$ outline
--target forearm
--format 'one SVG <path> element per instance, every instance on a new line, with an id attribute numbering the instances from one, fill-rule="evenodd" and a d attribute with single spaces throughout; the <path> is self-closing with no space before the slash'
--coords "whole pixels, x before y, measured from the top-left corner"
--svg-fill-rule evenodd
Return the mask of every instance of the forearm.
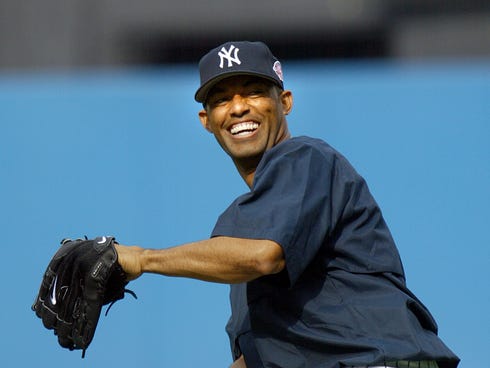
<path id="1" fill-rule="evenodd" d="M 249 281 L 261 276 L 279 272 L 284 268 L 284 259 L 281 247 L 272 241 L 243 239 L 224 237 L 218 237 L 164 249 L 147 249 L 131 247 L 119 247 L 118 252 L 121 265 L 130 274 L 135 273 L 135 277 L 142 273 L 155 273 L 168 276 L 193 278 L 208 281 L 224 283 L 239 283 Z M 133 252 L 127 252 L 130 248 Z"/>

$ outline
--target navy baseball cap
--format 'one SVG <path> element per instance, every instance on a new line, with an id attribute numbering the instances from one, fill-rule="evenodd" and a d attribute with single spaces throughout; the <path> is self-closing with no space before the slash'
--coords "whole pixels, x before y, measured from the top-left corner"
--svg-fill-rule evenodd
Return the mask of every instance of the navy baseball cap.
<path id="1" fill-rule="evenodd" d="M 201 84 L 195 95 L 195 101 L 204 103 L 211 88 L 223 79 L 237 75 L 249 75 L 261 77 L 270 80 L 282 89 L 284 89 L 281 65 L 278 59 L 272 54 L 267 45 L 261 42 L 237 41 L 235 42 L 228 42 L 215 48 L 202 57 L 199 63 L 200 79 Z"/>

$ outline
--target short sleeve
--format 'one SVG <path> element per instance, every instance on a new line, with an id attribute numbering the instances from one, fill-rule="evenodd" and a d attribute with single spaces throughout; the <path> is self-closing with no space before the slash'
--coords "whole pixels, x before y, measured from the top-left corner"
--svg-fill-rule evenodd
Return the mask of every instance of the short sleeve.
<path id="1" fill-rule="evenodd" d="M 311 145 L 296 141 L 292 139 L 281 144 L 266 153 L 257 169 L 252 191 L 236 199 L 220 217 L 211 236 L 225 236 L 256 239 L 266 239 L 274 241 L 281 245 L 285 254 L 287 275 L 292 286 L 314 257 L 322 245 L 329 230 L 330 214 L 329 196 L 333 170 L 332 165 L 333 158 Z"/>

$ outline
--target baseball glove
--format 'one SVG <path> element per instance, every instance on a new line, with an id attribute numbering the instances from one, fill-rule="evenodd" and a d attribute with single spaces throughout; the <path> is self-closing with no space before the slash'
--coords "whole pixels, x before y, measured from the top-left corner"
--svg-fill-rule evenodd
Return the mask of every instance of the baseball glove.
<path id="1" fill-rule="evenodd" d="M 85 352 L 93 338 L 103 305 L 111 303 L 107 310 L 106 314 L 114 302 L 123 298 L 126 291 L 136 297 L 133 292 L 125 289 L 127 284 L 126 275 L 117 261 L 117 254 L 114 246 L 115 238 L 102 236 L 91 240 L 87 239 L 63 240 L 60 247 L 50 262 L 44 274 L 39 292 L 31 308 L 42 321 L 46 329 L 53 329 L 60 345 L 71 350 L 82 349 L 82 359 L 85 355 Z"/>

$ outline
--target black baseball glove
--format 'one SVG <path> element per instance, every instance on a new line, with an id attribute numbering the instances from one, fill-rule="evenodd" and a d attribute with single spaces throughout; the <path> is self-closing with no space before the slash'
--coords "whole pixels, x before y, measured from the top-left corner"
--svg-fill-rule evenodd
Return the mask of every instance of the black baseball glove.
<path id="1" fill-rule="evenodd" d="M 47 329 L 53 329 L 60 345 L 71 350 L 82 349 L 82 358 L 85 356 L 85 352 L 93 338 L 103 305 L 111 303 L 106 313 L 115 301 L 123 299 L 126 291 L 136 297 L 133 292 L 125 289 L 127 284 L 126 275 L 117 261 L 117 254 L 114 246 L 115 238 L 102 236 L 92 240 L 84 239 L 71 240 L 66 238 L 61 242 L 61 246 L 50 262 L 43 277 L 40 289 L 32 308 Z"/>

